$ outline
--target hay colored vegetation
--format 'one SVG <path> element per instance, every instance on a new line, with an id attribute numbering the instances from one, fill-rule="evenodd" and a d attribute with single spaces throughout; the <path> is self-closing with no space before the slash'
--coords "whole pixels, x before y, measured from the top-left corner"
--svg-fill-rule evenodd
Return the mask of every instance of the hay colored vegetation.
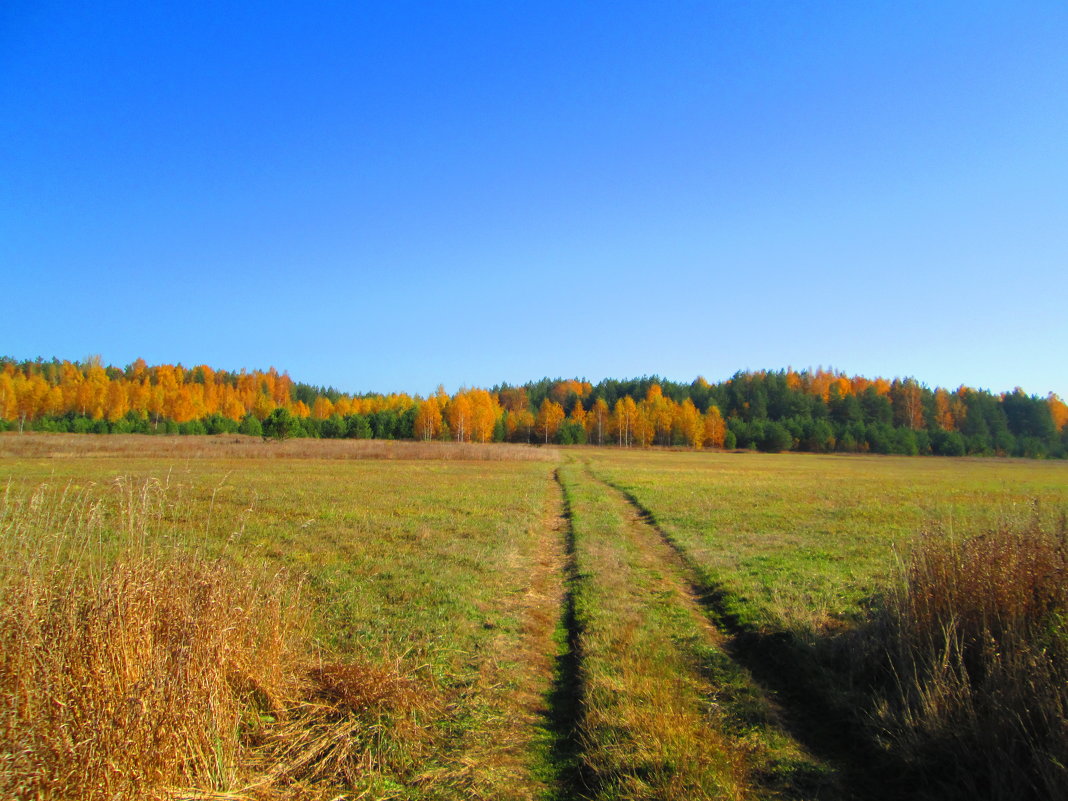
<path id="1" fill-rule="evenodd" d="M 377 797 L 440 798 L 522 798 L 536 795 L 546 741 L 537 712 L 549 688 L 560 581 L 545 523 L 552 485 L 549 465 L 536 461 L 382 460 L 122 457 L 100 456 L 3 461 L 4 679 L 5 709 L 2 776 L 6 795 L 77 798 L 136 797 L 193 788 L 238 794 L 314 794 L 319 783 Z M 118 714 L 142 721 L 144 731 L 130 729 Z M 74 698 L 87 685 L 92 697 Z"/>
<path id="2" fill-rule="evenodd" d="M 1050 798 L 1065 785 L 1068 742 L 1064 508 L 1068 507 L 1068 476 L 1064 462 L 740 453 L 395 441 L 297 440 L 273 443 L 238 435 L 163 437 L 9 433 L 0 437 L 0 695 L 0 794 L 15 798 L 719 799 Z"/>

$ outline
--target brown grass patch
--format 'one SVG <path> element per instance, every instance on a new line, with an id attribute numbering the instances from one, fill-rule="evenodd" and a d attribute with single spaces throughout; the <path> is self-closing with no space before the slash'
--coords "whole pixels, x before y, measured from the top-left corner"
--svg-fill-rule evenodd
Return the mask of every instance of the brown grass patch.
<path id="1" fill-rule="evenodd" d="M 0 457 L 49 458 L 136 456 L 141 457 L 208 458 L 252 458 L 430 460 L 487 461 L 558 461 L 561 453 L 555 448 L 506 443 L 419 442 L 403 440 L 314 439 L 302 438 L 276 442 L 244 435 L 226 434 L 198 436 L 118 434 L 111 435 L 27 433 L 0 432 Z"/>

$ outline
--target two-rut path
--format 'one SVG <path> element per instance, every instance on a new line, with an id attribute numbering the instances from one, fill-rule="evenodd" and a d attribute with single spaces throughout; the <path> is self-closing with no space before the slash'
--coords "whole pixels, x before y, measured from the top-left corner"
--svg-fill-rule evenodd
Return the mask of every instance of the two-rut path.
<path id="1" fill-rule="evenodd" d="M 707 594 L 681 552 L 633 498 L 596 476 L 587 465 L 567 463 L 554 472 L 562 517 L 558 526 L 565 554 L 561 647 L 549 712 L 552 722 L 555 799 L 839 799 L 868 798 L 846 789 L 846 773 L 817 756 L 794 735 L 805 728 L 792 719 L 811 710 L 786 709 L 746 666 L 759 658 L 744 642 L 744 633 L 730 630 L 708 606 Z"/>

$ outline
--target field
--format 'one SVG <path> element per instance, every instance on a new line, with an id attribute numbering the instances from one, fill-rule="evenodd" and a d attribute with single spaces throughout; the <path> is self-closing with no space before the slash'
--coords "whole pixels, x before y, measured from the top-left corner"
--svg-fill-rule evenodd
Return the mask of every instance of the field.
<path id="1" fill-rule="evenodd" d="M 731 611 L 746 624 L 768 629 L 818 630 L 829 621 L 853 614 L 891 568 L 890 547 L 906 550 L 919 531 L 938 527 L 965 532 L 983 529 L 1006 517 L 1030 517 L 1036 507 L 1055 517 L 1068 499 L 1068 471 L 1062 463 L 987 459 L 958 460 L 881 457 L 859 458 L 794 454 L 663 454 L 652 460 L 640 452 L 611 453 L 590 461 L 597 477 L 628 494 L 632 501 L 648 512 L 686 554 L 709 584 L 721 585 L 730 597 Z"/>
<path id="2" fill-rule="evenodd" d="M 916 795 L 920 780 L 955 780 L 894 728 L 893 697 L 882 673 L 881 616 L 924 542 L 1061 531 L 1068 502 L 1068 464 L 1033 461 L 871 457 L 331 441 L 270 444 L 236 436 L 171 438 L 9 435 L 0 436 L 2 656 L 0 663 L 0 792 L 11 797 L 662 799 L 889 798 Z M 173 694 L 144 692 L 148 666 L 130 664 L 127 630 L 145 631 L 143 648 L 206 688 L 189 655 L 215 629 L 238 630 L 247 617 L 248 633 L 204 651 L 203 672 L 230 663 L 204 697 L 216 717 L 195 720 L 166 765 L 161 731 L 172 730 Z M 1044 797 L 1036 782 L 1066 779 L 1055 748 L 1046 762 L 988 797 Z M 180 599 L 181 625 L 159 599 L 181 584 L 212 588 L 211 625 L 197 623 L 203 602 Z M 1063 623 L 1042 651 L 1058 671 Z M 136 695 L 139 705 L 114 737 L 118 711 Z M 1067 716 L 1061 708 L 1042 724 L 1062 737 Z M 122 640 L 119 655 L 99 664 L 91 654 Z M 78 645 L 91 628 L 100 635 L 92 650 Z M 64 690 L 60 675 L 89 677 Z M 175 682 L 166 669 L 153 687 Z M 93 628 L 104 609 L 110 628 Z M 155 730 L 133 731 L 151 717 Z"/>

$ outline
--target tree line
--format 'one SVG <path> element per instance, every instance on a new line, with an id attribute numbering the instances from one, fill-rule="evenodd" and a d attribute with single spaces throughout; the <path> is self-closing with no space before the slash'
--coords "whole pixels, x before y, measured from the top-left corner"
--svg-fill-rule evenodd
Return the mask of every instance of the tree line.
<path id="1" fill-rule="evenodd" d="M 751 448 L 769 452 L 787 451 L 1048 457 L 1068 457 L 1068 406 L 1054 394 L 1041 398 L 1019 390 L 998 394 L 962 386 L 954 390 L 927 387 L 914 379 L 871 379 L 823 369 L 740 372 L 714 385 L 700 377 L 688 384 L 650 376 L 628 380 L 543 379 L 525 384 L 463 389 L 451 395 L 441 388 L 426 397 L 395 393 L 352 394 L 296 382 L 276 370 L 231 372 L 206 366 L 148 365 L 141 359 L 123 368 L 104 365 L 98 356 L 82 362 L 0 359 L 0 430 L 105 433 L 249 434 L 254 436 L 442 440 L 614 445 L 624 447 Z"/>

